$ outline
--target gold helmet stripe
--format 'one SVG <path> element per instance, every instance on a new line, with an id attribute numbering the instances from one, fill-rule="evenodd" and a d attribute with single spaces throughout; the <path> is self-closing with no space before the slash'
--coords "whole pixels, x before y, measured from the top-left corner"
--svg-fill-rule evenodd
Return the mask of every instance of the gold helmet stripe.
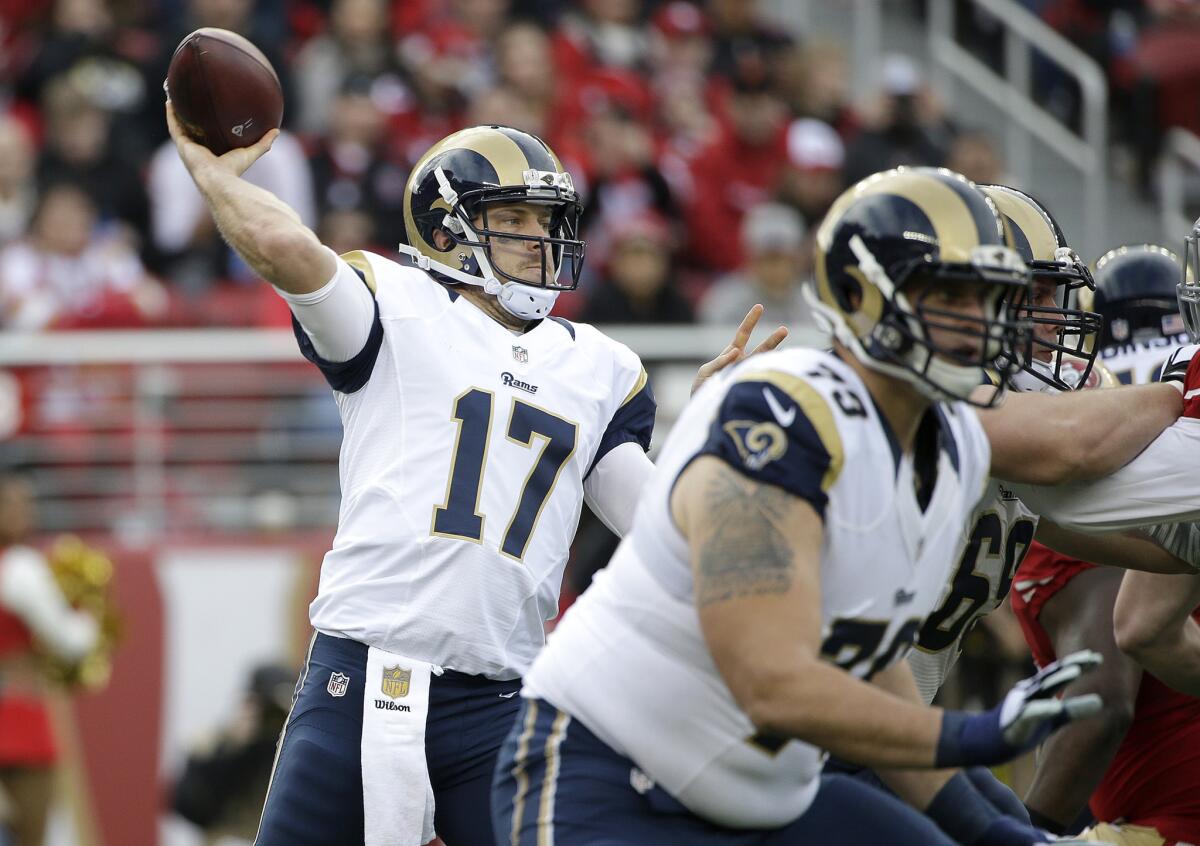
<path id="1" fill-rule="evenodd" d="M 499 185 L 506 186 L 524 186 L 524 174 L 531 166 L 526 156 L 517 143 L 502 133 L 487 127 L 474 127 L 456 134 L 454 145 L 447 145 L 445 149 L 464 149 L 477 152 L 496 169 Z"/>
<path id="2" fill-rule="evenodd" d="M 816 432 L 829 456 L 830 462 L 821 482 L 822 491 L 827 492 L 837 480 L 844 464 L 844 450 L 831 408 L 825 398 L 805 380 L 788 372 L 778 370 L 751 371 L 740 376 L 737 382 L 765 382 L 778 388 L 791 398 Z"/>
<path id="3" fill-rule="evenodd" d="M 938 243 L 940 262 L 968 262 L 970 250 L 980 245 L 980 236 L 971 210 L 955 190 L 934 177 L 922 173 L 900 171 L 891 178 L 866 185 L 860 197 L 886 193 L 909 200 L 923 212 L 933 227 Z"/>
<path id="4" fill-rule="evenodd" d="M 862 198 L 882 194 L 892 195 L 913 203 L 930 221 L 937 239 L 941 262 L 967 262 L 971 249 L 980 245 L 981 239 L 972 212 L 958 192 L 938 178 L 927 173 L 901 169 L 881 173 L 865 179 L 847 191 L 834 203 L 818 231 L 817 238 L 818 246 L 814 273 L 820 300 L 841 310 L 830 287 L 824 257 L 832 242 L 833 232 L 849 206 Z M 872 324 L 878 320 L 883 308 L 881 299 L 879 303 L 865 301 L 858 311 L 866 311 L 866 322 Z M 874 285 L 863 285 L 864 292 L 874 290 Z"/>
<path id="5" fill-rule="evenodd" d="M 1034 261 L 1055 261 L 1055 252 L 1058 246 L 1057 239 L 1052 225 L 1041 210 L 1036 208 L 1019 195 L 997 186 L 987 186 L 981 188 L 995 203 L 1002 214 L 1010 219 L 1024 235 L 1029 244 Z"/>

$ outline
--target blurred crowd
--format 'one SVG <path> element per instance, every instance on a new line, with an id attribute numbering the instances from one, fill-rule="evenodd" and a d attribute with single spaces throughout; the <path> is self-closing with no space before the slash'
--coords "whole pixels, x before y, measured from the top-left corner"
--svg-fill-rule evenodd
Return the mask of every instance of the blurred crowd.
<path id="1" fill-rule="evenodd" d="M 912 57 L 886 56 L 874 101 L 858 109 L 851 101 L 845 46 L 808 36 L 769 18 L 754 0 L 213 0 L 0 0 L 0 329 L 286 324 L 287 310 L 223 244 L 166 135 L 161 82 L 180 37 L 201 25 L 235 29 L 259 45 L 278 70 L 286 96 L 285 133 L 246 177 L 282 196 L 336 251 L 365 248 L 388 254 L 403 236 L 402 197 L 408 171 L 427 146 L 460 126 L 496 121 L 546 137 L 585 194 L 588 260 L 579 295 L 560 299 L 559 314 L 594 322 L 731 322 L 757 300 L 767 305 L 767 320 L 803 328 L 810 320 L 798 286 L 810 273 L 810 240 L 824 211 L 845 185 L 873 171 L 898 164 L 947 164 L 982 182 L 1004 178 L 992 140 L 947 121 Z"/>
<path id="2" fill-rule="evenodd" d="M 1099 63 L 1105 72 L 1109 86 L 1111 140 L 1128 156 L 1130 174 L 1146 196 L 1152 192 L 1154 171 L 1168 127 L 1180 126 L 1200 135 L 1200 110 L 1196 106 L 1195 93 L 1200 82 L 1200 4 L 1194 0 L 1023 0 L 1034 12 Z M 1043 106 L 1067 122 L 1079 124 L 1080 94 L 1074 81 L 1043 61 L 1035 64 L 1034 89 Z M 975 49 L 989 51 L 996 67 L 1002 66 L 1001 41 L 995 37 L 995 24 L 977 13 L 963 23 L 974 32 Z"/>

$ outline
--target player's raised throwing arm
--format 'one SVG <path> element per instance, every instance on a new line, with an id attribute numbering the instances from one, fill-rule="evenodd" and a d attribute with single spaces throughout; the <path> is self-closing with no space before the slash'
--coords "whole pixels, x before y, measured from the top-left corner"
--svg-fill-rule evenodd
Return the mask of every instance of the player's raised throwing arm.
<path id="1" fill-rule="evenodd" d="M 271 193 L 242 179 L 241 175 L 259 158 L 269 150 L 279 131 L 273 130 L 252 146 L 232 150 L 219 157 L 186 136 L 176 119 L 172 105 L 168 101 L 166 108 L 168 126 L 181 158 L 205 200 L 223 237 L 254 271 L 284 292 L 301 295 L 317 291 L 331 281 L 337 268 L 333 253 L 324 246 L 293 210 Z"/>
<path id="2" fill-rule="evenodd" d="M 877 688 L 822 660 L 820 561 L 823 522 L 810 504 L 775 486 L 755 482 L 715 457 L 700 456 L 681 475 L 671 502 L 676 521 L 690 545 L 699 622 L 712 657 L 735 700 L 762 736 L 801 739 L 854 762 L 873 767 L 934 767 L 997 763 L 1033 746 L 1082 703 L 1055 701 L 1052 694 L 1078 675 L 1082 665 L 1072 664 L 1014 688 L 1004 707 L 976 716 L 917 705 Z"/>

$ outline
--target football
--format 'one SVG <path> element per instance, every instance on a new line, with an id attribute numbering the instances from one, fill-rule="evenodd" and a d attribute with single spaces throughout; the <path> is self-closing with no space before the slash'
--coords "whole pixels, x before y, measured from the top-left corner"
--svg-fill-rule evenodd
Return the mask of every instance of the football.
<path id="1" fill-rule="evenodd" d="M 264 54 L 247 39 L 233 32 L 217 28 L 201 28 L 185 37 L 174 52 L 169 68 L 166 83 L 167 94 L 174 106 L 176 115 L 188 135 L 217 155 L 254 144 L 270 130 L 280 126 L 283 112 L 283 94 L 277 74 Z"/>

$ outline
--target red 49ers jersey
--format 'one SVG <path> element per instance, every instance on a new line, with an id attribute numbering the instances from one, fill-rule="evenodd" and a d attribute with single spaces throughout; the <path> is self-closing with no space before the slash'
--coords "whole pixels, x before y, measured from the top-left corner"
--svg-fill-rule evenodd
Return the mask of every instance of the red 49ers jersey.
<path id="1" fill-rule="evenodd" d="M 1154 827 L 1167 841 L 1195 842 L 1200 834 L 1200 700 L 1174 691 L 1149 673 L 1143 673 L 1134 713 L 1133 723 L 1090 801 L 1091 812 L 1101 821 L 1123 820 L 1129 824 Z M 1056 658 L 1051 639 L 1038 620 L 1042 610 L 1051 599 L 1076 576 L 1096 565 L 1062 556 L 1035 542 L 1018 569 L 1011 595 L 1013 607 L 1038 666 L 1043 666 Z M 1094 613 L 1111 614 L 1111 609 L 1094 609 Z"/>

